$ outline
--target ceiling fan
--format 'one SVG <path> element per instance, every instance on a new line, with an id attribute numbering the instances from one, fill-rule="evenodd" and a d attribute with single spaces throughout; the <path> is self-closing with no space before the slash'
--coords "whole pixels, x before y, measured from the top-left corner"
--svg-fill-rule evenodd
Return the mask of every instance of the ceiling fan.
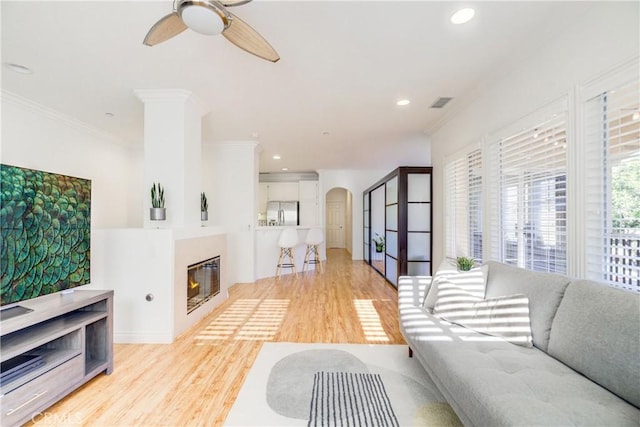
<path id="1" fill-rule="evenodd" d="M 188 28 L 205 35 L 214 35 L 222 33 L 225 38 L 242 49 L 261 58 L 274 62 L 278 61 L 280 57 L 270 44 L 257 32 L 251 27 L 235 15 L 228 11 L 226 7 L 240 6 L 250 2 L 252 0 L 174 0 L 173 12 L 160 19 L 149 31 L 142 44 L 153 46 L 169 39 L 179 34 Z"/>

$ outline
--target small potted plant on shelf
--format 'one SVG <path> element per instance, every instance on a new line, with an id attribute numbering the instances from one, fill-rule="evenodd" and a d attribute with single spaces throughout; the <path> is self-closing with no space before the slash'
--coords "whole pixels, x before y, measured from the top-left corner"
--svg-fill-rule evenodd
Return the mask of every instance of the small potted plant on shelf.
<path id="1" fill-rule="evenodd" d="M 151 188 L 151 200 L 152 206 L 150 209 L 150 220 L 166 220 L 166 210 L 165 205 L 164 190 L 160 183 L 156 183 L 154 182 Z"/>
<path id="2" fill-rule="evenodd" d="M 460 256 L 462 257 L 457 257 L 456 262 L 459 271 L 468 271 L 473 267 L 475 263 L 474 259 L 468 257 Z"/>
<path id="3" fill-rule="evenodd" d="M 372 239 L 374 243 L 376 248 L 376 252 L 380 253 L 385 251 L 385 238 L 377 233 L 375 233 L 375 237 Z"/>
<path id="4" fill-rule="evenodd" d="M 208 203 L 207 198 L 205 192 L 202 192 L 201 195 L 201 201 L 200 199 L 201 205 L 201 220 L 203 221 L 207 221 L 208 219 Z"/>

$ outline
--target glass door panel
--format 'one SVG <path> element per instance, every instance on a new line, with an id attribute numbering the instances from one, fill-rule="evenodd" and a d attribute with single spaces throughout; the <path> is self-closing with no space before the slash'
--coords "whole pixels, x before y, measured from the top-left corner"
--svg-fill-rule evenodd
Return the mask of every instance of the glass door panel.
<path id="1" fill-rule="evenodd" d="M 386 204 L 388 205 L 398 203 L 398 178 L 397 176 L 386 182 Z"/>
<path id="2" fill-rule="evenodd" d="M 430 254 L 431 246 L 430 242 L 431 234 L 429 233 L 425 233 L 409 232 L 407 238 L 407 261 L 429 261 L 431 257 L 431 252 Z"/>
<path id="3" fill-rule="evenodd" d="M 370 196 L 367 192 L 363 197 L 363 259 L 369 263 L 370 257 L 370 221 L 369 200 Z"/>
<path id="4" fill-rule="evenodd" d="M 398 263 L 397 259 L 387 255 L 386 260 L 386 274 L 385 276 L 389 282 L 391 282 L 396 288 L 397 286 L 398 268 L 397 270 Z"/>
<path id="5" fill-rule="evenodd" d="M 394 231 L 387 231 L 386 236 L 386 254 L 391 256 L 397 258 L 398 250 L 398 233 Z"/>
<path id="6" fill-rule="evenodd" d="M 407 227 L 409 231 L 431 231 L 431 203 L 409 203 L 407 207 Z"/>
<path id="7" fill-rule="evenodd" d="M 398 204 L 393 204 L 395 205 L 386 206 L 386 226 L 387 230 L 391 230 L 398 231 Z"/>
<path id="8" fill-rule="evenodd" d="M 408 270 L 407 274 L 413 276 L 431 276 L 431 269 L 430 262 L 408 262 Z"/>
<path id="9" fill-rule="evenodd" d="M 424 173 L 419 174 L 415 173 L 409 173 L 407 176 L 407 202 L 431 202 L 431 175 Z"/>
<path id="10" fill-rule="evenodd" d="M 373 250 L 371 263 L 373 267 L 384 275 L 385 270 L 384 249 L 382 252 L 378 252 L 376 243 L 383 241 L 385 237 L 385 186 L 381 185 L 370 193 L 371 197 L 370 203 L 371 209 L 371 237 Z"/>

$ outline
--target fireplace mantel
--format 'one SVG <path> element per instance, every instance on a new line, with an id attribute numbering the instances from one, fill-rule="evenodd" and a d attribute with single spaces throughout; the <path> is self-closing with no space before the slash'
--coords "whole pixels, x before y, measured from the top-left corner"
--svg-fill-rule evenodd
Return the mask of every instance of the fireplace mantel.
<path id="1" fill-rule="evenodd" d="M 225 230 L 219 227 L 195 227 L 178 229 L 99 229 L 92 232 L 92 258 L 100 261 L 93 264 L 102 268 L 92 270 L 92 284 L 87 288 L 114 289 L 114 343 L 170 343 L 185 330 L 196 323 L 228 297 L 227 264 L 227 246 Z M 187 294 L 186 283 L 188 266 L 196 262 L 220 255 L 220 293 L 188 314 L 186 304 Z"/>

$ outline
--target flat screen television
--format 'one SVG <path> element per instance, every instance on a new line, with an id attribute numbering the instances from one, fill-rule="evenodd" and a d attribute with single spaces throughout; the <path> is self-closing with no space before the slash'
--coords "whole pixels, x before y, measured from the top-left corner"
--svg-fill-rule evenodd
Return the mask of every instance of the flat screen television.
<path id="1" fill-rule="evenodd" d="M 0 218 L 1 240 L 0 269 L 1 313 L 23 301 L 47 294 L 58 292 L 89 283 L 90 279 L 91 180 L 8 165 L 0 164 L 1 179 L 0 192 Z"/>

